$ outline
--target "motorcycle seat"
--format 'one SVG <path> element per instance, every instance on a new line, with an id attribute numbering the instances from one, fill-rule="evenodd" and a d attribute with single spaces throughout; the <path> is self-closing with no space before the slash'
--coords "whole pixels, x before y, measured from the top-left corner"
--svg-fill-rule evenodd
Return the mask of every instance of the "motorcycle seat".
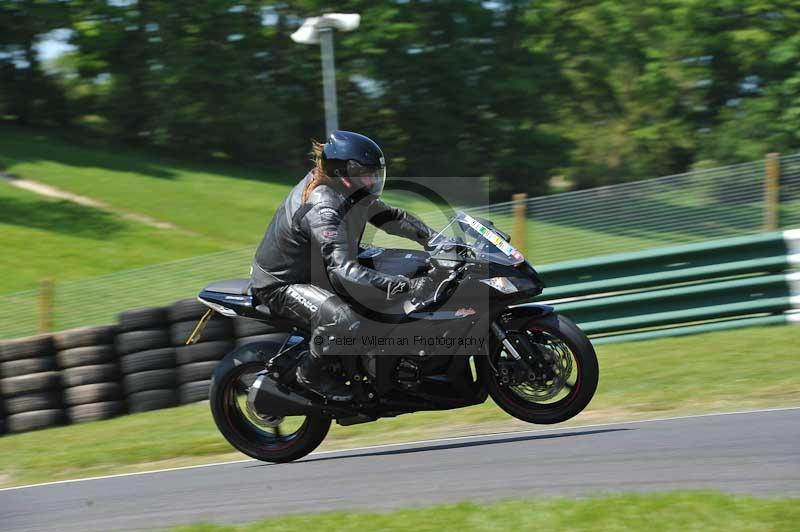
<path id="1" fill-rule="evenodd" d="M 234 295 L 251 295 L 250 288 L 250 279 L 230 279 L 212 283 L 205 288 L 206 291 Z"/>
<path id="2" fill-rule="evenodd" d="M 263 321 L 274 321 L 275 319 L 266 305 L 256 305 L 256 302 L 252 296 L 249 279 L 229 279 L 212 283 L 206 286 L 200 295 L 201 299 L 211 301 L 235 311 L 237 315 L 244 317 L 257 319 Z"/>

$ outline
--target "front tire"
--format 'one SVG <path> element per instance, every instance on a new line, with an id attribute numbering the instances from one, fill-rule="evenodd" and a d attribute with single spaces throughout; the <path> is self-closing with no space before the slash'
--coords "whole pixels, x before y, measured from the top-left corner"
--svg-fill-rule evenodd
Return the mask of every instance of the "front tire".
<path id="1" fill-rule="evenodd" d="M 541 381 L 531 384 L 522 382 L 515 386 L 503 383 L 503 376 L 497 371 L 503 360 L 507 360 L 510 355 L 506 354 L 503 345 L 496 341 L 486 361 L 481 366 L 482 377 L 491 397 L 500 408 L 517 419 L 536 424 L 553 424 L 565 421 L 577 415 L 589 404 L 596 390 L 599 378 L 598 361 L 593 347 L 586 335 L 568 318 L 554 313 L 543 317 L 516 317 L 506 328 L 509 333 L 527 334 L 546 350 L 559 353 L 552 358 L 559 361 L 556 366 L 560 369 L 569 368 L 570 374 L 564 377 L 560 375 L 546 382 Z M 548 384 L 555 387 L 561 384 L 560 391 L 547 401 L 537 401 L 536 392 L 542 397 L 549 395 L 546 388 Z M 566 361 L 564 353 L 568 350 L 572 360 Z"/>
<path id="2" fill-rule="evenodd" d="M 331 419 L 317 416 L 300 416 L 288 418 L 279 418 L 248 410 L 246 406 L 247 386 L 252 385 L 256 374 L 265 368 L 266 360 L 280 348 L 280 344 L 270 345 L 274 342 L 261 342 L 243 346 L 227 355 L 216 368 L 210 387 L 209 398 L 213 418 L 220 432 L 231 445 L 241 452 L 253 458 L 267 462 L 290 462 L 306 456 L 319 446 L 325 438 L 331 425 Z"/>

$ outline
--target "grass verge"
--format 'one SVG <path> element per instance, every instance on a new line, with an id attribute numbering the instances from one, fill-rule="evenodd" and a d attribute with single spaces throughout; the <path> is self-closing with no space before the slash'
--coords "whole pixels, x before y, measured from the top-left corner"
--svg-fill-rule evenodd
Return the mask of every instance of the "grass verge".
<path id="1" fill-rule="evenodd" d="M 564 426 L 657 417 L 771 407 L 800 405 L 800 362 L 795 349 L 800 328 L 780 326 L 753 328 L 654 341 L 598 346 L 602 379 L 597 394 L 587 410 Z M 6 486 L 245 458 L 232 450 L 219 434 L 211 418 L 207 404 L 202 403 L 97 422 L 57 428 L 0 438 L 0 486 Z M 529 430 L 537 427 L 510 418 L 491 402 L 461 410 L 418 413 L 351 427 L 334 426 L 322 449 L 334 449 L 384 443 L 517 430 Z"/>
<path id="2" fill-rule="evenodd" d="M 303 177 L 302 173 L 289 173 L 273 168 L 261 170 L 216 162 L 195 162 L 164 157 L 152 152 L 91 147 L 70 143 L 50 133 L 0 126 L 0 169 L 18 177 L 42 182 L 67 191 L 99 200 L 120 211 L 140 213 L 214 240 L 220 250 L 256 244 L 261 237 L 272 215 L 289 190 Z M 431 210 L 433 203 L 421 199 L 411 202 L 405 201 L 406 206 L 425 211 Z"/>
<path id="3" fill-rule="evenodd" d="M 219 250 L 219 243 L 199 235 L 189 235 L 177 230 L 156 228 L 125 219 L 115 214 L 61 200 L 48 199 L 0 181 L 0 245 L 4 251 L 0 274 L 0 294 L 35 287 L 42 278 L 63 281 L 92 277 L 117 270 L 123 270 Z"/>
<path id="4" fill-rule="evenodd" d="M 0 248 L 14 250 L 0 264 L 0 339 L 33 334 L 39 329 L 35 290 L 43 277 L 56 281 L 52 327 L 57 330 L 112 321 L 117 313 L 130 307 L 163 305 L 196 294 L 201 287 L 220 278 L 246 276 L 254 249 L 277 206 L 302 174 L 273 169 L 263 171 L 217 162 L 181 161 L 150 152 L 83 145 L 52 134 L 0 125 L 0 170 L 103 201 L 111 211 L 140 213 L 172 224 L 176 229 L 154 229 L 102 210 L 47 200 L 0 183 Z M 526 246 L 531 263 L 538 265 L 581 257 L 695 241 L 712 234 L 733 236 L 745 230 L 739 225 L 715 225 L 711 234 L 708 227 L 685 224 L 668 230 L 660 225 L 622 223 L 642 217 L 635 202 L 612 212 L 620 223 L 597 223 L 597 218 L 576 216 L 570 209 L 547 214 L 533 210 L 527 223 Z M 665 191 L 659 212 L 673 219 L 695 219 L 700 211 L 707 218 L 712 198 L 683 191 Z M 446 220 L 429 198 L 386 192 L 389 202 L 426 216 L 433 227 L 442 227 Z M 409 241 L 380 234 L 374 240 L 382 246 L 415 247 Z M 512 219 L 503 208 L 489 216 L 501 228 L 511 231 Z M 737 205 L 737 217 L 760 218 L 759 205 Z M 731 206 L 716 203 L 719 219 L 727 219 Z M 369 242 L 376 233 L 368 228 L 364 239 Z M 197 256 L 180 264 L 166 262 Z M 144 270 L 134 268 L 155 265 Z"/>
<path id="5" fill-rule="evenodd" d="M 580 499 L 509 500 L 487 504 L 466 503 L 404 509 L 383 513 L 337 512 L 276 518 L 238 526 L 199 524 L 170 529 L 174 532 L 250 532 L 280 530 L 317 530 L 349 532 L 353 530 L 418 531 L 458 530 L 462 532 L 479 531 L 535 530 L 546 524 L 547 529 L 580 531 L 613 530 L 670 531 L 699 530 L 753 531 L 774 530 L 795 530 L 800 516 L 800 499 L 792 498 L 761 499 L 704 491 L 679 491 L 659 494 L 619 494 Z"/>
<path id="6" fill-rule="evenodd" d="M 261 170 L 214 162 L 201 163 L 167 158 L 151 152 L 82 146 L 47 133 L 0 125 L 0 170 L 102 201 L 117 210 L 144 214 L 192 233 L 214 251 L 253 246 L 259 241 L 270 218 L 288 191 L 303 176 L 274 169 Z M 662 228 L 651 230 L 641 227 L 605 227 L 599 232 L 593 223 L 580 217 L 560 216 L 528 221 L 527 246 L 532 261 L 539 264 L 613 252 L 668 245 L 703 238 L 688 227 L 665 232 Z M 162 245 L 153 236 L 142 236 L 132 248 L 143 251 L 153 248 L 161 250 L 159 255 L 142 253 L 141 259 L 130 265 L 152 264 L 192 255 L 187 247 Z M 439 212 L 436 206 L 426 198 L 387 191 L 388 201 L 418 214 Z M 0 284 L 0 292 L 33 288 L 30 279 L 17 276 L 17 270 L 2 271 L 3 281 L 12 288 Z M 47 260 L 70 254 L 71 245 L 54 243 L 48 247 L 30 246 L 29 254 L 37 252 Z M 709 209 L 704 197 L 701 205 L 684 205 L 686 197 L 664 198 L 664 212 L 675 218 L 677 208 Z M 99 271 L 116 272 L 124 262 L 106 264 L 99 260 L 90 272 L 76 264 L 74 269 L 61 269 L 76 274 L 92 275 Z M 0 201 L 0 205 L 19 212 L 16 218 L 23 219 L 35 214 L 34 206 L 10 199 Z M 499 227 L 510 230 L 512 223 L 508 213 L 490 216 Z M 54 223 L 39 228 L 62 234 L 67 230 Z M 631 206 L 631 212 L 617 212 L 618 217 L 635 219 L 638 214 Z M 430 222 L 439 228 L 445 221 L 441 216 L 433 215 Z M 109 221 L 109 233 L 114 234 L 109 218 L 95 216 L 95 222 Z M 740 227 L 730 227 L 731 234 L 740 234 Z M 697 215 L 692 211 L 681 215 L 688 218 Z M 408 241 L 402 241 L 402 247 L 409 247 Z M 0 245 L 5 245 L 1 232 Z M 185 239 L 189 245 L 194 237 Z"/>

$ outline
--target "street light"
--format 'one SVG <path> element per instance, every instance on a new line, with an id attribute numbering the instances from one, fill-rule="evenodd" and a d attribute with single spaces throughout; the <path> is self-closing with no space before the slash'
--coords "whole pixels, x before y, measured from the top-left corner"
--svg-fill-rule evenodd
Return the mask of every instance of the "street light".
<path id="1" fill-rule="evenodd" d="M 333 131 L 338 129 L 338 114 L 335 75 L 333 37 L 334 30 L 345 31 L 352 31 L 358 28 L 360 21 L 360 14 L 344 14 L 332 13 L 306 19 L 298 30 L 291 35 L 292 41 L 302 44 L 313 44 L 320 43 L 323 78 L 325 116 L 327 136 Z"/>

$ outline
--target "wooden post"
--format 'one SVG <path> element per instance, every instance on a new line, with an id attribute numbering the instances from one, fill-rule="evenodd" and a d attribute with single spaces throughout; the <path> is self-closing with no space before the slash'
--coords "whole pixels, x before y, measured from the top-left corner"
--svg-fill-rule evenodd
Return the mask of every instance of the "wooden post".
<path id="1" fill-rule="evenodd" d="M 53 289 L 53 282 L 49 279 L 43 279 L 40 284 L 39 301 L 39 333 L 45 333 L 50 332 L 52 325 L 52 311 Z"/>
<path id="2" fill-rule="evenodd" d="M 517 249 L 524 255 L 526 251 L 527 224 L 526 207 L 527 193 L 518 193 L 512 195 L 513 207 L 513 225 L 511 243 Z"/>
<path id="3" fill-rule="evenodd" d="M 779 211 L 780 205 L 779 201 L 780 181 L 780 161 L 778 153 L 768 153 L 765 163 L 765 185 L 764 193 L 765 197 L 764 216 L 764 231 L 777 231 L 779 223 Z"/>

